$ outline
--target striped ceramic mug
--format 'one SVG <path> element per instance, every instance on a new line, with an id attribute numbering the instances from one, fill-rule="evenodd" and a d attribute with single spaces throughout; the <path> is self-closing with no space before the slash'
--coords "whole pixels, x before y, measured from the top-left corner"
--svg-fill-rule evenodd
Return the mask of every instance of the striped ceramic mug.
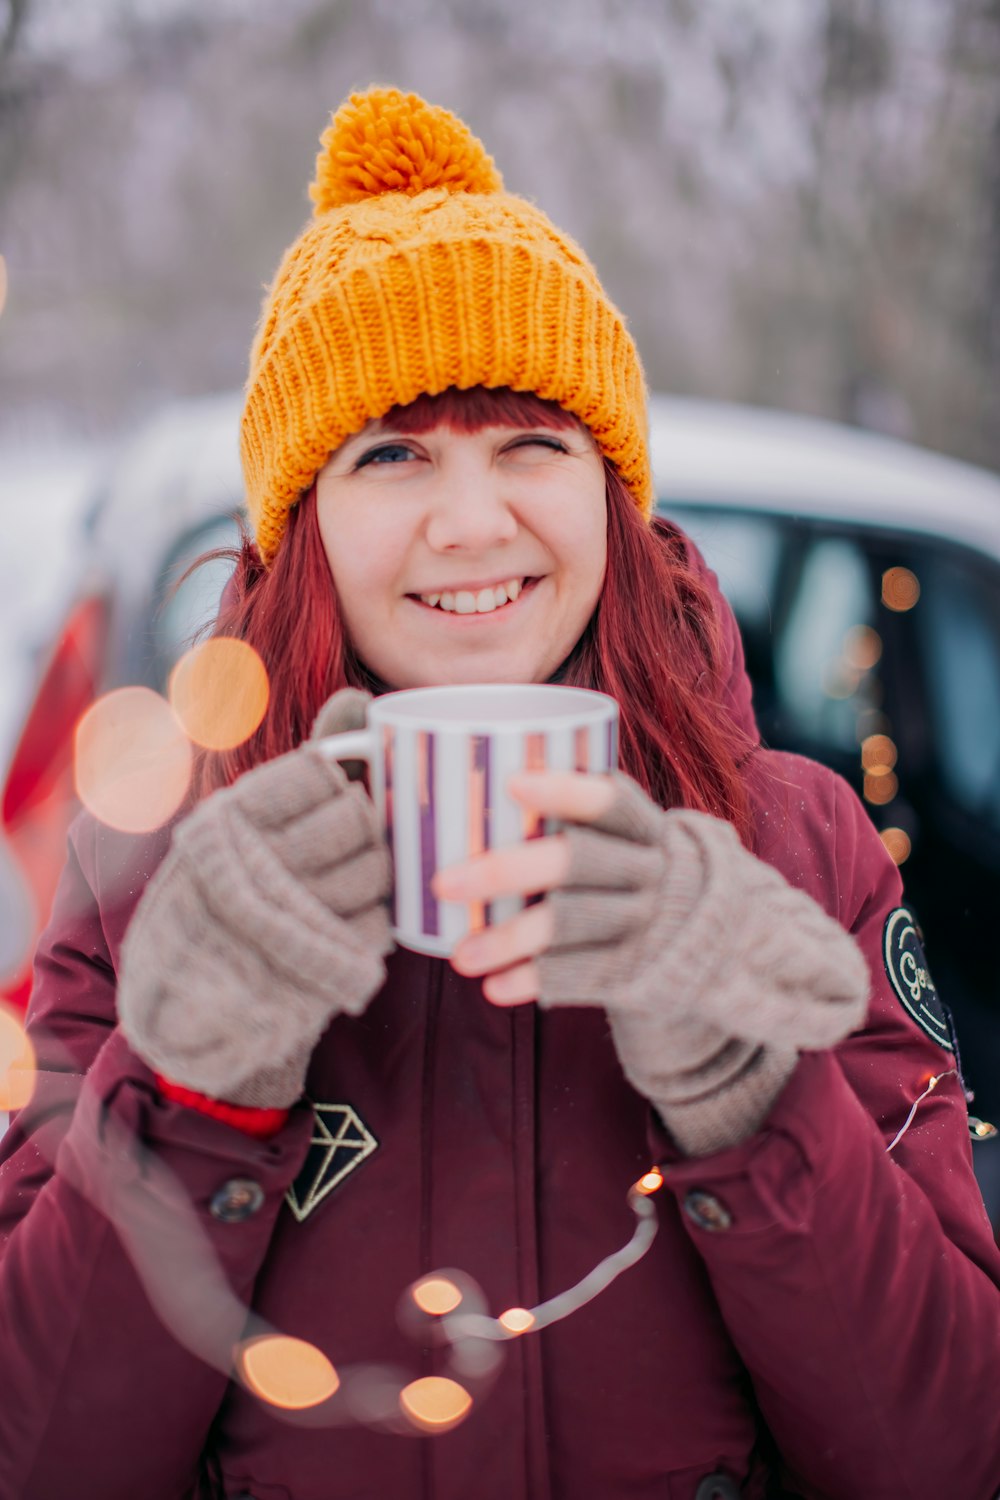
<path id="1" fill-rule="evenodd" d="M 383 823 L 394 864 L 392 923 L 394 937 L 402 946 L 423 953 L 446 956 L 465 932 L 511 916 L 525 904 L 519 897 L 504 897 L 487 906 L 436 900 L 429 883 L 435 871 L 492 848 L 509 846 L 546 831 L 540 819 L 526 812 L 506 794 L 506 778 L 519 769 L 545 769 L 605 772 L 617 767 L 618 705 L 611 697 L 594 691 L 554 685 L 487 684 L 431 687 L 386 693 L 369 703 L 366 729 L 329 737 L 320 746 L 337 760 L 362 759 L 369 763 L 371 792 Z"/>

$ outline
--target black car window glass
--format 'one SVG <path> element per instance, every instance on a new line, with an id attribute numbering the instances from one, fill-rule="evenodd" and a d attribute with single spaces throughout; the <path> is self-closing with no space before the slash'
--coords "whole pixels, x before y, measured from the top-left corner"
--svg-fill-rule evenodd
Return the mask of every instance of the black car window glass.
<path id="1" fill-rule="evenodd" d="M 195 639 L 214 620 L 223 590 L 232 572 L 233 564 L 229 558 L 212 559 L 199 566 L 184 579 L 184 573 L 199 557 L 218 548 L 238 548 L 240 543 L 239 527 L 233 518 L 223 516 L 185 538 L 175 552 L 166 570 L 161 596 L 163 600 L 155 626 L 158 659 L 164 676 Z"/>
<path id="2" fill-rule="evenodd" d="M 667 506 L 666 510 L 693 540 L 719 579 L 720 585 L 743 628 L 768 628 L 779 561 L 780 525 L 771 518 L 705 511 Z"/>
<path id="3" fill-rule="evenodd" d="M 866 707 L 867 676 L 858 666 L 853 647 L 858 632 L 872 629 L 875 609 L 870 568 L 861 548 L 847 539 L 828 537 L 815 540 L 807 549 L 786 609 L 776 627 L 774 646 L 775 687 L 782 715 L 791 732 L 818 746 L 842 752 L 852 752 L 857 745 L 859 711 Z"/>
<path id="4" fill-rule="evenodd" d="M 1000 569 L 991 588 L 982 569 L 973 567 L 957 556 L 929 556 L 920 569 L 921 595 L 917 611 L 918 636 L 926 664 L 929 700 L 940 757 L 940 773 L 946 790 L 964 810 L 1000 828 Z"/>

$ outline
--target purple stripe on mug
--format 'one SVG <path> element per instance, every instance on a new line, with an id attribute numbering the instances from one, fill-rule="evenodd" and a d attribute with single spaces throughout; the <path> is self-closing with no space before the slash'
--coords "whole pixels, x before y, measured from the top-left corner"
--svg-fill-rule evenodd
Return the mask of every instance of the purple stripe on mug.
<path id="1" fill-rule="evenodd" d="M 394 764 L 394 741 L 395 731 L 392 725 L 385 723 L 382 727 L 382 749 L 384 816 L 383 820 L 386 840 L 390 853 L 394 852 L 395 845 L 394 834 L 393 786 Z M 393 925 L 398 924 L 397 887 L 394 880 L 390 901 L 390 914 Z"/>
<path id="2" fill-rule="evenodd" d="M 487 736 L 475 735 L 469 741 L 467 824 L 467 857 L 472 858 L 484 852 L 490 847 L 489 808 L 488 802 L 490 741 Z M 489 907 L 481 902 L 469 902 L 469 931 L 477 931 L 490 922 Z"/>
<path id="3" fill-rule="evenodd" d="M 528 814 L 505 790 L 515 772 L 537 769 L 607 771 L 616 768 L 617 704 L 603 693 L 551 684 L 470 684 L 390 692 L 372 700 L 367 709 L 368 728 L 321 741 L 321 748 L 334 759 L 368 759 L 372 793 L 393 857 L 392 933 L 399 945 L 430 955 L 447 956 L 471 925 L 504 921 L 526 905 L 522 896 L 500 896 L 487 906 L 435 900 L 429 885 L 435 869 L 462 861 L 488 849 L 510 847 L 559 825 Z"/>
<path id="4" fill-rule="evenodd" d="M 438 903 L 431 890 L 430 879 L 437 867 L 437 829 L 435 811 L 434 769 L 435 765 L 435 736 L 433 732 L 420 730 L 417 734 L 417 762 L 420 841 L 420 879 L 423 931 L 426 935 L 437 936 L 440 931 Z"/>

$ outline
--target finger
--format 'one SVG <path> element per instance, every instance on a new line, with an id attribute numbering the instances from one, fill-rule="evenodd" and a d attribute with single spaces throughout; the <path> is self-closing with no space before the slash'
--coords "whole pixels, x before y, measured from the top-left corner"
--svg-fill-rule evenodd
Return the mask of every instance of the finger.
<path id="1" fill-rule="evenodd" d="M 508 779 L 507 790 L 516 801 L 530 810 L 549 817 L 581 822 L 589 822 L 606 815 L 616 795 L 615 781 L 610 775 L 575 772 L 518 772 Z"/>
<path id="2" fill-rule="evenodd" d="M 258 765 L 236 780 L 225 794 L 241 809 L 254 826 L 263 831 L 278 829 L 343 793 L 348 781 L 341 767 L 328 759 L 312 745 L 306 745 L 275 760 Z"/>
<path id="3" fill-rule="evenodd" d="M 294 875 L 307 878 L 369 849 L 384 846 L 377 813 L 371 800 L 360 786 L 353 784 L 336 797 L 325 801 L 267 833 L 271 846 Z"/>
<path id="4" fill-rule="evenodd" d="M 388 849 L 382 844 L 365 850 L 355 857 L 311 874 L 305 882 L 309 890 L 327 907 L 341 917 L 347 918 L 373 903 L 387 898 L 392 888 L 392 864 Z"/>
<path id="5" fill-rule="evenodd" d="M 463 863 L 436 872 L 431 881 L 432 889 L 439 899 L 458 901 L 489 901 L 501 896 L 537 894 L 554 888 L 562 883 L 568 870 L 568 852 L 564 835 L 557 835 L 532 840 L 504 849 L 492 850 Z"/>
<path id="6" fill-rule="evenodd" d="M 526 1003 L 536 999 L 538 987 L 537 970 L 534 962 L 528 962 L 489 976 L 483 981 L 483 995 L 493 1004 L 502 1006 Z"/>
<path id="7" fill-rule="evenodd" d="M 619 942 L 646 926 L 654 915 L 660 893 L 654 889 L 625 890 L 576 888 L 555 890 L 534 910 L 545 909 L 550 915 L 550 937 L 546 946 L 554 951 Z"/>
<path id="8" fill-rule="evenodd" d="M 483 929 L 460 940 L 451 956 L 452 965 L 460 973 L 467 975 L 488 975 L 507 968 L 519 962 L 532 959 L 546 948 L 551 940 L 553 928 L 552 912 L 545 901 L 525 909 L 506 921 Z"/>
<path id="9" fill-rule="evenodd" d="M 604 832 L 596 825 L 585 826 L 569 824 L 564 831 L 568 856 L 565 886 L 575 888 L 639 891 L 655 888 L 662 878 L 664 857 L 659 849 Z"/>

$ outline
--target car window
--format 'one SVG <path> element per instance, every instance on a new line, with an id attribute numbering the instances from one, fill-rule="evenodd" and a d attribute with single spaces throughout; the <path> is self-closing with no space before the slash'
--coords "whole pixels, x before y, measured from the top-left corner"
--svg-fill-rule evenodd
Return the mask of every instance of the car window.
<path id="1" fill-rule="evenodd" d="M 676 516 L 685 531 L 695 543 L 719 578 L 720 586 L 731 604 L 743 628 L 769 627 L 780 556 L 781 535 L 779 525 L 768 518 L 677 509 Z"/>
<path id="2" fill-rule="evenodd" d="M 814 540 L 805 552 L 794 588 L 774 640 L 774 667 L 776 694 L 783 717 L 799 735 L 842 751 L 854 751 L 858 742 L 858 715 L 866 680 L 853 645 L 860 632 L 872 629 L 875 606 L 869 565 L 860 547 L 848 539 L 826 537 Z"/>
<path id="3" fill-rule="evenodd" d="M 941 772 L 948 794 L 966 811 L 1000 829 L 1000 609 L 998 588 L 989 589 L 985 575 L 957 556 L 928 556 L 920 568 L 921 593 L 918 626 L 926 667 L 929 704 L 940 749 Z"/>
<path id="4" fill-rule="evenodd" d="M 241 535 L 235 518 L 220 517 L 186 536 L 173 553 L 164 573 L 159 594 L 162 602 L 157 613 L 156 633 L 157 643 L 156 655 L 159 674 L 164 681 L 171 668 L 197 637 L 215 618 L 223 590 L 234 568 L 231 558 L 210 559 L 184 578 L 185 571 L 201 556 L 218 548 L 239 548 Z"/>

